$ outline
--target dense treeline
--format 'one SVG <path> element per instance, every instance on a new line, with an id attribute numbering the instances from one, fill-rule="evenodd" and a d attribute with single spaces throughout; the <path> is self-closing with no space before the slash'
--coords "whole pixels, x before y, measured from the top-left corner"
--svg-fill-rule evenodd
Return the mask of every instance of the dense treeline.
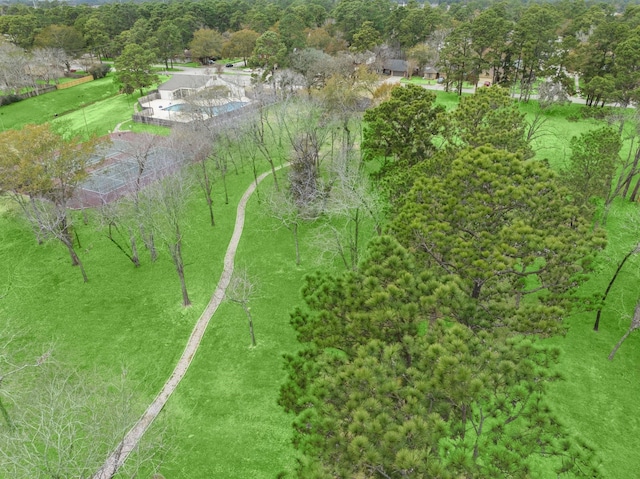
<path id="1" fill-rule="evenodd" d="M 287 64 L 289 53 L 309 48 L 332 54 L 342 50 L 368 51 L 384 59 L 399 58 L 408 60 L 407 73 L 418 72 L 427 67 L 438 69 L 448 86 L 462 92 L 463 82 L 477 83 L 481 76 L 503 85 L 519 85 L 522 99 L 529 99 L 538 80 L 546 77 L 561 83 L 570 93 L 582 89 L 589 105 L 613 101 L 626 105 L 637 97 L 640 74 L 637 67 L 640 63 L 640 6 L 617 7 L 612 4 L 570 0 L 549 3 L 503 2 L 472 2 L 433 6 L 412 0 L 403 5 L 387 0 L 318 0 L 290 2 L 208 0 L 178 2 L 108 3 L 95 8 L 54 3 L 32 6 L 17 4 L 0 7 L 0 32 L 14 45 L 23 49 L 50 48 L 61 49 L 74 58 L 87 51 L 98 57 L 117 57 L 130 44 L 135 43 L 155 53 L 157 60 L 167 63 L 188 49 L 203 62 L 222 56 L 254 58 L 253 66 L 264 66 L 266 56 L 279 66 Z"/>

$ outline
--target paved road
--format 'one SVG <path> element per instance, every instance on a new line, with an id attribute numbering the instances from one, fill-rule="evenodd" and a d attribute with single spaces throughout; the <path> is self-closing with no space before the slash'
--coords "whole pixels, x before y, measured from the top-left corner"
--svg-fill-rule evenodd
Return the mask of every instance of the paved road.
<path id="1" fill-rule="evenodd" d="M 426 89 L 437 91 L 445 91 L 444 85 L 440 84 L 434 85 L 419 85 Z M 570 96 L 569 99 L 571 103 L 580 104 L 586 104 L 586 99 L 581 97 L 575 96 Z M 382 82 L 393 84 L 399 84 L 403 77 L 388 77 Z M 476 89 L 472 88 L 463 88 L 462 93 L 474 94 Z M 538 95 L 533 94 L 529 96 L 531 100 L 538 100 Z M 512 96 L 515 100 L 519 98 L 519 93 L 513 93 Z M 605 106 L 611 106 L 618 107 L 621 105 L 614 103 L 610 103 Z M 629 108 L 635 108 L 637 105 L 631 104 L 626 107 Z M 481 85 L 477 88 L 483 88 Z"/>

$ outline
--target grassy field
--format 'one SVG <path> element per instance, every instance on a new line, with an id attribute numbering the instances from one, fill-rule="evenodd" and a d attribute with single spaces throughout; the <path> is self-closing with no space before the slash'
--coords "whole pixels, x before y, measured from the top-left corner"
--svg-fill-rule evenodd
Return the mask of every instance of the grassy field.
<path id="1" fill-rule="evenodd" d="M 7 201 L 0 201 L 0 295 L 0 316 L 22 330 L 21 343 L 36 348 L 53 342 L 57 358 L 84 369 L 99 366 L 117 376 L 124 364 L 133 380 L 139 384 L 139 399 L 150 402 L 166 379 L 182 351 L 191 328 L 215 288 L 235 218 L 235 205 L 253 177 L 249 167 L 229 177 L 230 204 L 224 206 L 220 184 L 215 189 L 217 227 L 208 226 L 203 195 L 195 190 L 190 203 L 184 249 L 187 283 L 194 306 L 182 309 L 178 279 L 165 251 L 153 265 L 143 253 L 143 266 L 137 269 L 95 228 L 95 219 L 79 227 L 80 250 L 90 281 L 83 285 L 78 271 L 70 266 L 66 249 L 55 243 L 38 246 L 26 224 Z M 281 354 L 295 350 L 296 343 L 287 313 L 300 301 L 298 293 L 303 275 L 315 267 L 315 255 L 310 243 L 312 225 L 301 228 L 302 266 L 296 267 L 292 237 L 286 229 L 277 230 L 254 195 L 249 204 L 244 232 L 235 264 L 246 267 L 259 286 L 259 294 L 251 304 L 258 346 L 251 349 L 246 318 L 240 306 L 224 303 L 214 317 L 188 374 L 162 414 L 171 427 L 171 451 L 160 471 L 168 478 L 270 478 L 292 469 L 295 452 L 290 444 L 290 419 L 275 403 L 283 375 Z M 570 328 L 566 337 L 547 340 L 563 349 L 560 368 L 568 380 L 552 387 L 550 400 L 573 434 L 580 434 L 598 449 L 606 478 L 632 478 L 640 470 L 638 423 L 633 413 L 640 386 L 636 364 L 640 358 L 640 333 L 633 333 L 611 363 L 605 357 L 626 329 L 638 295 L 638 258 L 626 267 L 605 308 L 600 333 L 591 331 L 594 313 L 579 313 L 567 319 Z M 637 207 L 618 201 L 607 225 L 611 242 L 597 264 L 597 274 L 581 289 L 582 296 L 603 290 L 619 260 L 638 239 Z M 95 89 L 89 107 L 77 102 L 73 112 L 58 118 L 79 131 L 108 131 L 133 111 L 129 100 L 121 95 L 104 96 Z M 547 133 L 537 145 L 538 158 L 546 158 L 557 168 L 567 156 L 570 137 L 597 125 L 594 120 L 571 122 L 566 119 L 580 108 L 573 106 L 548 112 Z M 3 120 L 24 114 L 12 122 L 16 127 L 29 121 L 25 111 L 4 109 L 0 109 Z M 45 111 L 48 116 L 66 102 L 47 98 L 47 106 L 32 105 L 27 110 Z M 451 109 L 457 101 L 454 94 L 438 93 L 438 101 Z M 75 92 L 75 96 L 90 95 L 79 87 L 102 85 L 97 81 L 54 93 Z M 537 106 L 533 103 L 522 107 L 527 115 L 534 116 Z M 101 87 L 109 91 L 109 79 Z M 268 188 L 269 179 L 260 190 Z"/>
<path id="2" fill-rule="evenodd" d="M 289 321 L 288 310 L 299 301 L 298 293 L 303 275 L 311 268 L 310 251 L 304 246 L 305 228 L 301 233 L 303 240 L 302 265 L 296 268 L 294 247 L 291 233 L 284 229 L 274 230 L 273 220 L 266 216 L 255 195 L 248 206 L 245 230 L 239 247 L 236 266 L 245 267 L 258 286 L 258 294 L 250 304 L 258 347 L 251 348 L 247 319 L 240 306 L 225 302 L 214 317 L 191 370 L 168 405 L 165 413 L 176 421 L 177 433 L 184 441 L 162 471 L 166 477 L 274 478 L 278 472 L 291 469 L 294 451 L 290 442 L 290 419 L 276 403 L 279 386 L 284 379 L 282 353 L 295 351 L 296 343 Z"/>
<path id="3" fill-rule="evenodd" d="M 134 106 L 139 96 L 139 91 L 132 95 L 119 94 L 117 86 L 110 75 L 104 78 L 61 90 L 31 98 L 0 108 L 0 126 L 3 130 L 20 128 L 27 124 L 38 124 L 49 122 L 56 124 L 64 123 L 64 128 L 87 135 L 95 133 L 100 136 L 110 133 L 118 123 L 128 120 L 134 112 Z M 168 77 L 161 77 L 162 82 Z"/>
<path id="4" fill-rule="evenodd" d="M 0 315 L 25 332 L 19 342 L 37 351 L 52 342 L 57 359 L 84 369 L 98 366 L 117 377 L 124 365 L 131 380 L 141 385 L 138 393 L 145 402 L 150 402 L 169 375 L 183 348 L 192 326 L 210 298 L 222 270 L 222 260 L 235 220 L 235 205 L 253 177 L 248 168 L 244 174 L 229 177 L 230 204 L 223 206 L 222 189 L 218 188 L 216 199 L 217 227 L 209 227 L 203 198 L 195 191 L 189 213 L 184 248 L 186 278 L 193 306 L 187 309 L 182 308 L 178 279 L 168 256 L 162 250 L 160 258 L 154 265 L 143 256 L 143 265 L 137 269 L 102 235 L 95 231 L 95 221 L 78 230 L 82 248 L 80 253 L 88 272 L 90 282 L 83 285 L 77 269 L 71 267 L 66 251 L 56 243 L 37 246 L 30 230 L 9 205 L 4 202 L 0 220 L 0 256 L 4 266 L 0 281 L 0 289 L 8 294 L 0 302 Z M 202 388 L 201 382 L 222 381 L 221 391 L 211 395 L 211 401 L 234 389 L 234 382 L 225 385 L 227 376 L 220 377 L 210 369 L 211 357 L 229 359 L 239 373 L 237 381 L 242 384 L 243 363 L 233 356 L 238 350 L 247 355 L 248 334 L 245 322 L 233 319 L 245 334 L 238 343 L 216 342 L 202 349 L 208 354 L 197 360 L 189 374 L 200 394 L 207 396 L 213 391 Z M 279 349 L 267 354 L 272 363 L 265 363 L 261 357 L 255 373 L 260 379 L 256 383 L 257 396 L 243 404 L 240 414 L 244 414 L 244 406 L 263 408 L 274 414 L 279 413 L 282 444 L 287 445 L 288 423 L 273 401 L 264 402 L 266 384 L 272 386 L 283 374 L 268 375 L 279 369 Z M 208 410 L 209 420 L 194 416 L 189 421 L 169 412 L 171 424 L 179 424 L 181 433 L 176 444 L 176 461 L 186 460 L 186 464 L 201 464 L 200 471 L 210 469 L 209 454 L 202 456 L 202 448 L 191 449 L 186 431 L 203 429 L 217 417 L 215 410 Z M 275 331 L 268 333 L 256 310 L 256 323 L 259 345 L 255 352 L 263 351 L 268 334 L 272 334 L 272 345 L 281 334 Z M 225 305 L 212 324 L 212 332 L 218 330 L 217 318 L 224 317 Z M 280 302 L 283 313 L 280 324 L 287 325 L 286 307 Z M 228 436 L 238 426 L 228 423 Z M 252 237 L 259 244 L 262 233 Z M 265 420 L 274 420 L 271 414 L 265 414 Z M 274 398 L 277 390 L 271 388 L 270 395 Z M 278 468 L 283 468 L 287 461 L 280 461 Z M 181 409 L 178 395 L 176 411 Z"/>
<path id="5" fill-rule="evenodd" d="M 640 428 L 640 418 L 634 414 L 640 389 L 640 373 L 638 367 L 640 356 L 640 335 L 637 331 L 629 336 L 612 362 L 606 359 L 614 346 L 627 329 L 640 293 L 640 258 L 633 258 L 625 267 L 610 294 L 603 312 L 599 332 L 593 332 L 595 312 L 575 314 L 567 319 L 569 329 L 566 336 L 549 339 L 548 343 L 559 346 L 563 352 L 559 368 L 567 380 L 552 385 L 549 401 L 571 431 L 582 436 L 597 450 L 603 466 L 603 478 L 636 478 L 640 469 L 640 459 L 636 453 L 640 445 L 640 436 L 636 433 Z M 609 244 L 604 253 L 600 255 L 596 274 L 580 290 L 580 295 L 587 296 L 592 293 L 602 294 L 614 272 L 618 262 L 639 240 L 639 212 L 636 205 L 618 201 L 611 213 L 607 225 Z"/>
<path id="6" fill-rule="evenodd" d="M 635 452 L 640 446 L 640 437 L 634 433 L 640 426 L 640 419 L 631 412 L 635 410 L 635 399 L 640 391 L 640 376 L 637 365 L 640 355 L 640 333 L 633 333 L 621 348 L 613 362 L 606 359 L 613 347 L 627 329 L 640 293 L 640 260 L 636 257 L 626 265 L 609 297 L 604 311 L 599 333 L 592 331 L 596 312 L 580 312 L 567 318 L 568 332 L 566 336 L 545 340 L 550 344 L 560 347 L 563 352 L 559 367 L 566 380 L 551 386 L 549 401 L 571 432 L 587 440 L 598 451 L 604 478 L 635 478 L 640 468 L 640 459 Z M 608 247 L 599 257 L 595 272 L 590 280 L 579 289 L 580 298 L 603 293 L 620 260 L 640 239 L 640 213 L 638 205 L 620 199 L 615 202 L 607 221 Z M 571 154 L 570 139 L 605 123 L 593 119 L 572 121 L 567 118 L 579 116 L 580 104 L 553 108 L 543 114 L 547 121 L 543 126 L 544 134 L 533 144 L 538 160 L 546 159 L 554 169 L 562 168 Z M 530 120 L 540 110 L 536 101 L 521 106 Z M 622 155 L 626 155 L 630 147 L 628 140 L 623 146 Z"/>

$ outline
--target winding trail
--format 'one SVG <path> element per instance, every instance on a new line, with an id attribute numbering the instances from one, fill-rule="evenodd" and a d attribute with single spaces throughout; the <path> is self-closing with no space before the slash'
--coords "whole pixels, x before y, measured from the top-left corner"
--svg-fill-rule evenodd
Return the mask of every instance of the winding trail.
<path id="1" fill-rule="evenodd" d="M 111 479 L 126 460 L 129 455 L 136 447 L 140 439 L 159 414 L 178 385 L 185 375 L 196 353 L 211 318 L 225 297 L 225 292 L 230 282 L 233 273 L 235 255 L 244 228 L 245 212 L 248 201 L 260 182 L 273 172 L 269 171 L 260 175 L 247 189 L 238 203 L 235 225 L 224 259 L 224 267 L 219 281 L 211 299 L 195 325 L 183 352 L 172 373 L 161 390 L 142 416 L 118 445 L 92 479 Z M 276 171 L 289 165 L 285 164 L 275 168 Z"/>

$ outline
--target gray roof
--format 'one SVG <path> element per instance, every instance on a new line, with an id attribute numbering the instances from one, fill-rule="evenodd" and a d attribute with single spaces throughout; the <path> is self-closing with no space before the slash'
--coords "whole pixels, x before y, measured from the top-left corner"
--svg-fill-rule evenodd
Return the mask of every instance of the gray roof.
<path id="1" fill-rule="evenodd" d="M 404 60 L 396 59 L 392 59 L 387 61 L 386 61 L 384 65 L 384 69 L 394 71 L 399 71 L 406 72 L 407 68 L 407 62 Z"/>
<path id="2" fill-rule="evenodd" d="M 176 74 L 164 83 L 158 87 L 158 90 L 174 91 L 182 88 L 197 89 L 206 86 L 207 82 L 211 80 L 211 76 L 201 75 L 182 75 Z"/>
<path id="3" fill-rule="evenodd" d="M 423 69 L 424 73 L 438 73 L 438 70 L 433 67 L 429 66 L 428 66 Z"/>

